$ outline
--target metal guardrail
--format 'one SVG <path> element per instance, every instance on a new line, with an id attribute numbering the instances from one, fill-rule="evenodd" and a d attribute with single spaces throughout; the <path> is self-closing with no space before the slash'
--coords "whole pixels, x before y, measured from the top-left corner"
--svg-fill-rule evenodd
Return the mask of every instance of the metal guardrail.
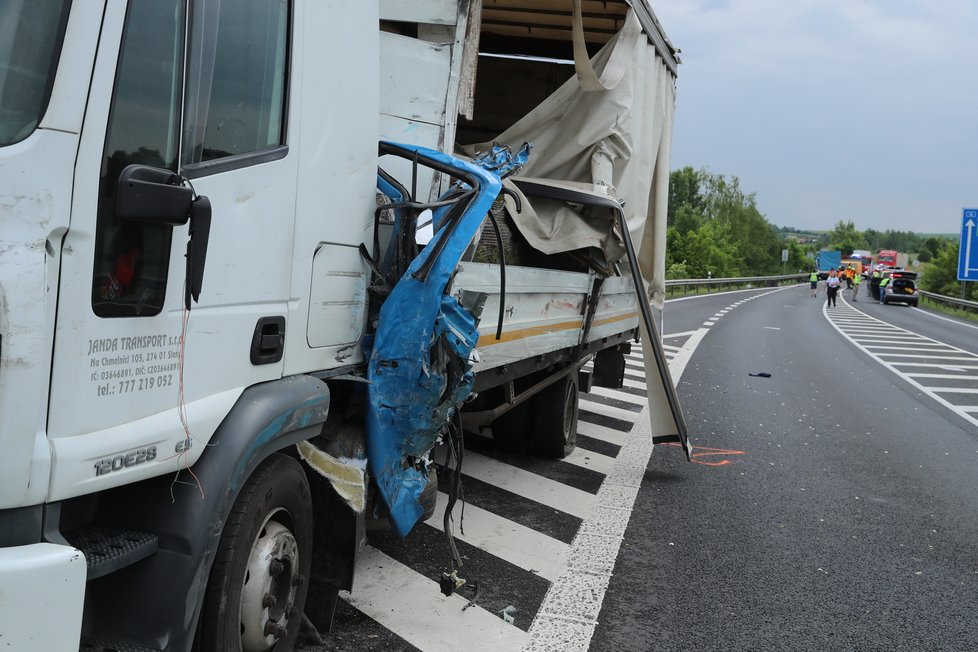
<path id="1" fill-rule="evenodd" d="M 688 287 L 699 288 L 705 286 L 708 294 L 715 287 L 736 286 L 759 285 L 770 287 L 778 286 L 783 282 L 802 282 L 808 279 L 809 274 L 792 274 L 788 275 L 724 278 L 690 279 L 670 279 L 665 281 L 666 288 L 682 288 L 682 294 L 686 293 Z"/>
<path id="2" fill-rule="evenodd" d="M 929 292 L 918 289 L 918 293 L 926 299 L 934 301 L 938 303 L 942 303 L 970 310 L 978 311 L 978 302 L 970 301 Z"/>

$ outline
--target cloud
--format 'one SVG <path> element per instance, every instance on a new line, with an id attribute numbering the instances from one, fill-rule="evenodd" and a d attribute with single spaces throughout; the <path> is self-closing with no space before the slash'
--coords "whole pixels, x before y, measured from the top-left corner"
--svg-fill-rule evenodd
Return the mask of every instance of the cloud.
<path id="1" fill-rule="evenodd" d="M 949 231 L 956 229 L 961 205 L 978 203 L 978 156 L 978 73 L 978 3 L 953 0 L 946 2 L 855 0 L 653 0 L 653 6 L 672 42 L 681 48 L 673 166 L 690 165 L 740 177 L 746 190 L 756 190 L 760 206 L 774 223 L 810 227 L 833 223 L 841 217 L 855 220 L 858 227 L 934 230 L 935 220 L 946 220 Z"/>

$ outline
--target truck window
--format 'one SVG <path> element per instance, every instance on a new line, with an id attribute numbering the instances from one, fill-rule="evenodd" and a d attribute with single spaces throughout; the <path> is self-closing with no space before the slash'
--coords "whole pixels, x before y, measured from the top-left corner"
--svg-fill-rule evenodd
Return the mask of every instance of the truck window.
<path id="1" fill-rule="evenodd" d="M 191 35 L 188 56 L 187 115 L 182 163 L 189 166 L 222 158 L 268 150 L 284 144 L 284 111 L 286 98 L 287 30 L 289 19 L 289 3 L 285 0 L 243 0 L 233 3 L 205 2 L 192 2 Z"/>
<path id="2" fill-rule="evenodd" d="M 4 0 L 0 5 L 0 146 L 7 146 L 27 138 L 36 128 L 44 114 L 53 84 L 70 4 L 70 0 Z"/>
<path id="3" fill-rule="evenodd" d="M 183 0 L 137 0 L 129 4 L 112 99 L 100 179 L 95 248 L 95 264 L 92 293 L 93 310 L 100 317 L 152 316 L 159 313 L 163 306 L 170 252 L 172 228 L 166 226 L 125 224 L 115 220 L 114 214 L 117 179 L 127 164 L 138 163 L 177 171 L 182 95 L 185 14 Z"/>

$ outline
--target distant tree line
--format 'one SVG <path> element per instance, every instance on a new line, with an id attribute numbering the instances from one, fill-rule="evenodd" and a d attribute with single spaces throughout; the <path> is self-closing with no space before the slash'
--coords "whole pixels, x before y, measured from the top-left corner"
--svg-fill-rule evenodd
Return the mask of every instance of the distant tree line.
<path id="1" fill-rule="evenodd" d="M 944 246 L 950 242 L 947 238 L 923 235 L 915 232 L 890 230 L 880 231 L 873 229 L 857 230 L 853 222 L 839 220 L 831 231 L 820 233 L 816 247 L 842 250 L 843 255 L 850 255 L 854 250 L 861 249 L 876 252 L 882 249 L 892 249 L 897 251 L 917 254 L 921 262 L 927 262 Z"/>
<path id="2" fill-rule="evenodd" d="M 866 229 L 860 232 L 852 221 L 839 220 L 830 231 L 816 232 L 772 225 L 758 210 L 755 193 L 744 192 L 736 175 L 730 178 L 702 169 L 685 167 L 670 174 L 666 266 L 667 278 L 690 278 L 756 276 L 811 270 L 816 251 L 826 248 L 840 250 L 845 257 L 860 249 L 875 253 L 881 249 L 892 249 L 910 254 L 911 258 L 924 263 L 920 284 L 924 290 L 960 297 L 962 285 L 956 280 L 958 251 L 958 240 L 906 231 Z M 978 300 L 977 283 L 966 283 L 965 297 Z M 814 243 L 800 244 L 796 241 L 799 235 L 814 236 Z M 788 249 L 788 261 L 783 264 L 781 258 L 782 249 Z"/>

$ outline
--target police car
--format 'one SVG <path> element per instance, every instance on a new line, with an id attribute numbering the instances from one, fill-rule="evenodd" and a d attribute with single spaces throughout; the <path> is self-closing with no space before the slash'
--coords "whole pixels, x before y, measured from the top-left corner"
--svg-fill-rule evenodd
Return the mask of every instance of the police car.
<path id="1" fill-rule="evenodd" d="M 883 289 L 884 294 L 882 298 L 883 304 L 896 303 L 902 303 L 917 307 L 919 300 L 919 294 L 916 285 L 917 273 L 908 271 L 901 269 L 893 269 L 884 273 L 889 277 L 890 281 Z"/>

